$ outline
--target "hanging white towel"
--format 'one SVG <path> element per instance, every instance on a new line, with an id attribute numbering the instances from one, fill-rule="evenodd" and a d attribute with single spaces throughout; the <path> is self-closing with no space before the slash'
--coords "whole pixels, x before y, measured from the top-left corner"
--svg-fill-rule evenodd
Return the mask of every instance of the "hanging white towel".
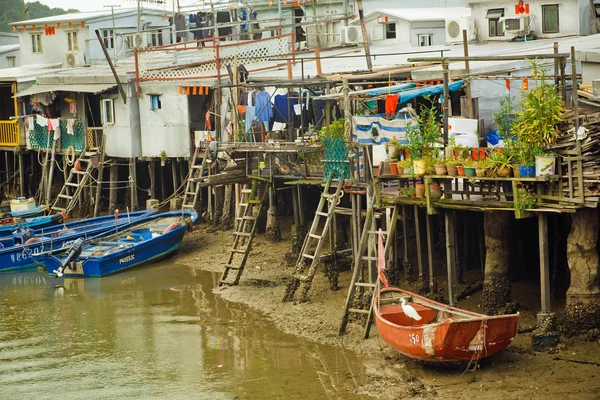
<path id="1" fill-rule="evenodd" d="M 74 131 L 73 128 L 75 120 L 73 119 L 68 119 L 67 122 L 67 131 L 66 133 L 70 135 L 74 135 Z"/>
<path id="2" fill-rule="evenodd" d="M 59 123 L 59 119 L 53 119 L 51 120 L 52 128 L 54 131 L 54 137 L 53 135 L 54 140 L 56 140 L 60 139 L 61 135 L 61 132 Z"/>
<path id="3" fill-rule="evenodd" d="M 26 131 L 34 130 L 34 120 L 33 116 L 30 116 L 26 118 Z"/>
<path id="4" fill-rule="evenodd" d="M 47 127 L 48 125 L 48 119 L 42 116 L 37 116 L 36 120 L 37 124 L 43 127 Z"/>

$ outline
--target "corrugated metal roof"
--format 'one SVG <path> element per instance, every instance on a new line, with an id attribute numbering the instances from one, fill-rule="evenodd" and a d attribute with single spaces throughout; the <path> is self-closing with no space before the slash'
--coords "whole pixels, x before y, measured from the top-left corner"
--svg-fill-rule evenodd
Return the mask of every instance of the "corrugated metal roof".
<path id="1" fill-rule="evenodd" d="M 16 94 L 16 97 L 20 97 L 30 95 L 41 93 L 62 91 L 71 92 L 76 92 L 97 94 L 109 90 L 117 85 L 114 83 L 104 83 L 100 84 L 79 84 L 67 85 L 63 84 L 51 85 L 44 85 L 36 84 Z"/>

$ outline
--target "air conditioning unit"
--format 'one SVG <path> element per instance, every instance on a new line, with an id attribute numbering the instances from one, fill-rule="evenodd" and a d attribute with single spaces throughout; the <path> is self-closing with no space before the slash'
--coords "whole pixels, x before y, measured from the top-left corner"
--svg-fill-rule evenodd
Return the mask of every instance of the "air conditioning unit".
<path id="1" fill-rule="evenodd" d="M 65 53 L 65 63 L 67 67 L 72 68 L 82 64 L 80 57 L 80 53 L 76 51 L 71 51 L 73 52 L 69 52 Z"/>
<path id="2" fill-rule="evenodd" d="M 474 21 L 473 17 L 461 17 L 459 18 L 448 19 L 445 21 L 446 39 L 446 43 L 455 43 L 462 42 L 462 31 L 465 30 L 467 31 L 467 41 L 472 41 L 476 39 Z"/>
<path id="3" fill-rule="evenodd" d="M 509 35 L 514 37 L 525 36 L 532 34 L 533 21 L 534 17 L 533 15 L 514 15 L 516 16 L 506 17 L 500 18 L 499 22 L 503 24 L 504 32 Z"/>
<path id="4" fill-rule="evenodd" d="M 141 48 L 145 47 L 144 44 L 144 38 L 143 34 L 139 33 L 136 33 L 133 37 L 133 47 L 138 49 Z"/>
<path id="5" fill-rule="evenodd" d="M 357 44 L 363 40 L 361 28 L 360 26 L 356 26 L 350 25 L 352 26 L 348 26 L 342 27 L 341 34 L 343 43 L 348 44 Z"/>

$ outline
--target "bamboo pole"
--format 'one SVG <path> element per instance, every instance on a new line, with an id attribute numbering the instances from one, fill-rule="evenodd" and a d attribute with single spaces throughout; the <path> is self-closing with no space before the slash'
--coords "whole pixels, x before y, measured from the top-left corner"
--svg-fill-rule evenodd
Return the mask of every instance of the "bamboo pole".
<path id="1" fill-rule="evenodd" d="M 362 33 L 362 37 L 365 54 L 368 71 L 372 71 L 373 67 L 371 58 L 367 32 L 365 24 L 363 7 L 362 0 L 357 0 L 357 4 L 360 23 Z"/>
<path id="2" fill-rule="evenodd" d="M 578 136 L 579 122 L 579 99 L 577 87 L 577 76 L 575 52 L 575 47 L 571 46 L 571 72 L 573 108 L 574 112 L 576 137 Z M 585 200 L 584 196 L 583 175 L 583 167 L 581 158 L 582 154 L 581 151 L 581 141 L 578 137 L 576 141 L 577 158 L 577 172 L 579 199 L 582 204 L 583 204 Z"/>
<path id="3" fill-rule="evenodd" d="M 470 67 L 468 57 L 469 59 L 469 53 L 467 39 L 467 31 L 462 29 L 463 50 L 465 58 L 465 72 L 468 76 L 470 73 Z M 468 118 L 471 119 L 473 118 L 473 109 L 472 98 L 471 83 L 468 78 L 465 82 L 465 87 L 468 105 Z"/>

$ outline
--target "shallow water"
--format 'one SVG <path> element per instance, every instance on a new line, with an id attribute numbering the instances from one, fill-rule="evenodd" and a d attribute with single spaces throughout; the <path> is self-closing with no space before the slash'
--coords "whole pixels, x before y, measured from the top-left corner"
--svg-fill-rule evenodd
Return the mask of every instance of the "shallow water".
<path id="1" fill-rule="evenodd" d="M 316 344 L 278 331 L 263 315 L 240 304 L 227 302 L 211 292 L 219 276 L 185 266 L 172 265 L 169 261 L 99 279 L 55 279 L 37 271 L 0 274 L 0 399 L 145 399 L 149 398 L 172 399 L 362 399 L 354 393 L 364 381 L 364 367 L 353 353 L 340 348 Z"/>

